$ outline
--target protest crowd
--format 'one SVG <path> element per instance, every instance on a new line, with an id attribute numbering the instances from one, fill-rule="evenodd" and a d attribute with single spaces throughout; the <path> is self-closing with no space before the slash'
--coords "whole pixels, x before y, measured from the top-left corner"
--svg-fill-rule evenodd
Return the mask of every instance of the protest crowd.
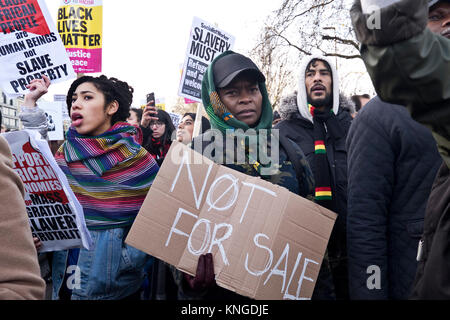
<path id="1" fill-rule="evenodd" d="M 62 143 L 52 149 L 53 158 L 82 209 L 90 246 L 73 246 L 68 249 L 41 252 L 45 239 L 37 236 L 37 226 L 28 222 L 28 218 L 42 216 L 42 211 L 31 214 L 24 201 L 24 196 L 31 186 L 23 183 L 28 171 L 14 170 L 19 160 L 13 154 L 3 133 L 0 141 L 0 299 L 105 300 L 250 300 L 248 296 L 217 283 L 215 269 L 223 252 L 205 251 L 198 255 L 194 275 L 183 271 L 171 264 L 134 247 L 126 239 L 158 176 L 172 159 L 168 155 L 176 144 L 201 154 L 212 163 L 234 170 L 246 176 L 263 180 L 335 213 L 336 218 L 313 285 L 311 300 L 449 300 L 450 293 L 450 0 L 415 0 L 379 1 L 381 28 L 370 28 L 371 13 L 366 11 L 363 0 L 355 0 L 350 12 L 351 20 L 360 46 L 360 52 L 377 94 L 373 98 L 366 94 L 349 97 L 343 93 L 334 61 L 327 56 L 316 54 L 305 56 L 300 64 L 297 90 L 282 98 L 277 111 L 273 110 L 266 85 L 266 77 L 249 57 L 225 48 L 216 54 L 204 72 L 201 88 L 202 113 L 186 112 L 175 125 L 169 113 L 156 107 L 153 96 L 143 108 L 131 108 L 134 89 L 123 79 L 105 76 L 79 76 L 71 85 L 66 98 L 71 124 Z M 49 121 L 38 100 L 48 92 L 52 79 L 45 75 L 29 81 L 19 116 L 24 128 L 44 140 L 48 139 Z M 54 219 L 55 223 L 76 229 L 79 218 Z M 47 194 L 47 202 L 58 202 L 58 197 Z M 161 210 L 160 203 L 152 203 L 153 212 Z M 33 204 L 44 199 L 32 198 Z"/>

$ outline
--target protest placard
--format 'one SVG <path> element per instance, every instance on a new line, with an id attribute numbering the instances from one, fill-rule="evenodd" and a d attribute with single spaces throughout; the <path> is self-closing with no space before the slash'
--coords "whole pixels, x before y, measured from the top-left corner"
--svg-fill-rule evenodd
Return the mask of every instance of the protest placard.
<path id="1" fill-rule="evenodd" d="M 34 79 L 41 78 L 43 74 L 49 77 L 52 82 L 64 81 L 76 77 L 60 38 L 45 4 L 45 0 L 22 0 L 20 1 L 2 1 L 0 19 L 0 63 L 2 67 L 0 75 L 0 87 L 10 96 L 19 96 L 27 91 L 26 85 Z"/>
<path id="2" fill-rule="evenodd" d="M 173 124 L 176 130 L 178 127 L 179 123 L 181 119 L 181 115 L 175 113 L 169 112 L 168 113 L 171 118 Z"/>
<path id="3" fill-rule="evenodd" d="M 289 299 L 298 300 L 311 298 L 329 238 L 336 218 L 336 214 L 279 186 L 214 163 L 180 143 L 174 142 L 146 198 L 126 240 L 127 243 L 176 267 L 181 271 L 195 275 L 198 258 L 201 254 L 212 252 L 216 281 L 218 285 L 254 299 Z"/>
<path id="4" fill-rule="evenodd" d="M 38 133 L 29 131 L 19 131 L 15 132 L 2 134 L 9 144 L 12 154 L 14 168 L 23 182 L 25 191 L 25 203 L 33 237 L 38 237 L 42 243 L 42 248 L 39 252 L 47 252 L 82 247 L 89 249 L 91 245 L 91 239 L 84 220 L 83 210 L 68 184 L 66 177 L 57 164 L 51 153 L 47 141 L 37 138 Z"/>
<path id="5" fill-rule="evenodd" d="M 39 108 L 45 112 L 47 118 L 48 130 L 48 141 L 55 141 L 64 140 L 63 112 L 63 108 L 66 108 L 66 102 L 58 101 L 54 102 L 39 102 Z"/>
<path id="6" fill-rule="evenodd" d="M 58 12 L 57 21 L 58 31 L 74 69 L 78 73 L 92 73 L 101 72 L 102 68 L 102 39 L 103 11 L 102 0 L 62 0 Z"/>
<path id="7" fill-rule="evenodd" d="M 201 102 L 201 88 L 203 76 L 208 66 L 215 57 L 227 50 L 231 50 L 234 44 L 235 38 L 226 32 L 217 28 L 210 23 L 195 17 L 194 17 L 191 29 L 185 60 L 183 67 L 183 71 L 178 94 L 183 97 L 187 98 L 194 101 Z"/>
<path id="8" fill-rule="evenodd" d="M 197 101 L 191 100 L 187 98 L 184 98 L 184 103 L 186 104 L 190 104 L 197 103 Z"/>
<path id="9" fill-rule="evenodd" d="M 155 104 L 156 108 L 161 109 L 161 110 L 166 111 L 166 107 L 165 98 L 156 98 Z"/>

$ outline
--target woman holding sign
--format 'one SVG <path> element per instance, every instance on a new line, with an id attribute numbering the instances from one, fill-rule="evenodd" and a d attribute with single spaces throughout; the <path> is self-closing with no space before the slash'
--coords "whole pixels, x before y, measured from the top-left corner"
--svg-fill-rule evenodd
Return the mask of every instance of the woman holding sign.
<path id="1" fill-rule="evenodd" d="M 53 299 L 63 299 L 84 300 L 137 298 L 143 280 L 144 266 L 149 256 L 123 242 L 159 169 L 155 161 L 141 145 L 142 135 L 139 129 L 126 123 L 132 101 L 133 89 L 126 82 L 103 76 L 97 77 L 85 76 L 75 80 L 68 91 L 67 100 L 68 110 L 72 120 L 72 125 L 66 134 L 66 140 L 55 155 L 58 164 L 67 176 L 70 185 L 83 208 L 86 222 L 94 244 L 90 250 L 76 249 L 55 252 L 53 260 Z M 25 106 L 37 111 L 36 102 L 47 90 L 48 84 L 47 80 L 37 80 L 31 84 L 30 91 L 25 97 Z"/>
<path id="2" fill-rule="evenodd" d="M 209 116 L 212 129 L 193 139 L 192 148 L 215 162 L 250 176 L 259 177 L 269 182 L 283 187 L 296 194 L 306 197 L 312 195 L 312 173 L 307 162 L 298 155 L 298 161 L 295 166 L 288 161 L 286 155 L 292 148 L 280 142 L 278 153 L 275 147 L 278 142 L 272 131 L 273 111 L 268 97 L 264 76 L 252 60 L 240 54 L 230 51 L 226 51 L 213 60 L 205 73 L 202 84 L 202 99 L 205 110 Z M 214 266 L 213 256 L 210 252 L 199 257 L 195 276 L 177 272 L 174 278 L 178 285 L 177 299 L 233 300 L 246 298 L 231 291 L 215 285 Z"/>

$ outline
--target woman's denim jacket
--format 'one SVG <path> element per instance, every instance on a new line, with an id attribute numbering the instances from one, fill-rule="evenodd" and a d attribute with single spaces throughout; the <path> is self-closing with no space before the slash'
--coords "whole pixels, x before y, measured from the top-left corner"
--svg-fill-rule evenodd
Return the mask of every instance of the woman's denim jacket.
<path id="1" fill-rule="evenodd" d="M 71 300 L 113 300 L 122 299 L 135 293 L 139 290 L 143 282 L 144 276 L 144 267 L 150 256 L 124 243 L 124 241 L 129 228 L 117 228 L 105 230 L 89 230 L 94 244 L 91 250 L 81 249 L 80 250 L 77 266 L 66 266 L 67 262 L 68 250 L 54 252 L 52 277 L 53 279 L 53 300 L 59 299 L 59 292 L 65 278 L 66 271 L 68 277 L 66 281 L 70 289 L 72 289 Z"/>

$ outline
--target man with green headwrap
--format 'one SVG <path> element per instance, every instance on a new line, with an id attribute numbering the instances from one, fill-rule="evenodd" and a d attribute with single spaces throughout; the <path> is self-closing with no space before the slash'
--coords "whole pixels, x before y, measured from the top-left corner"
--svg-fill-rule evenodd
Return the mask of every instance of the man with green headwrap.
<path id="1" fill-rule="evenodd" d="M 256 65 L 248 58 L 240 54 L 230 51 L 226 51 L 214 59 L 205 73 L 202 84 L 202 100 L 205 109 L 210 118 L 211 129 L 193 140 L 192 146 L 194 150 L 211 159 L 217 163 L 252 176 L 258 176 L 267 181 L 284 187 L 291 191 L 304 197 L 312 198 L 313 176 L 305 157 L 301 154 L 301 150 L 295 150 L 284 141 L 279 141 L 277 131 L 271 131 L 272 125 L 273 111 L 269 100 L 265 83 L 265 78 Z M 211 300 L 219 299 L 224 300 L 245 299 L 235 293 L 217 286 L 210 278 L 213 263 L 211 255 L 200 256 L 196 277 L 184 275 L 181 285 L 184 297 L 188 299 L 193 298 Z M 295 164 L 287 161 L 287 153 L 291 155 L 298 152 L 295 157 Z"/>

